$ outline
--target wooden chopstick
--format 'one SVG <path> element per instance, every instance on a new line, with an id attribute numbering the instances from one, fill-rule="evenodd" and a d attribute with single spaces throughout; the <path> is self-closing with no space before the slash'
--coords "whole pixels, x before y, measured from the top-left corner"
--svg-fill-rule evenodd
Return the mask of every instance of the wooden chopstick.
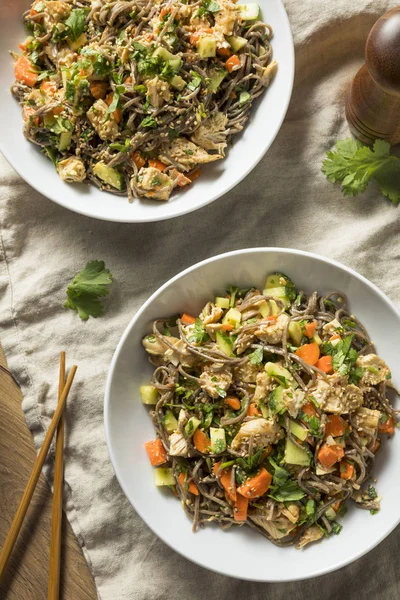
<path id="1" fill-rule="evenodd" d="M 63 412 L 64 406 L 78 367 L 74 365 L 71 369 L 62 394 L 46 435 L 41 449 L 36 459 L 32 472 L 17 510 L 3 547 L 0 553 L 0 583 L 5 572 L 8 561 L 21 527 L 38 480 L 53 437 Z"/>
<path id="2" fill-rule="evenodd" d="M 50 552 L 50 562 L 48 588 L 48 600 L 59 600 L 60 574 L 61 544 L 62 518 L 63 494 L 63 476 L 64 468 L 63 461 L 64 439 L 64 412 L 60 419 L 57 430 L 55 459 L 54 478 L 54 487 L 52 511 L 51 537 Z M 65 383 L 65 352 L 61 352 L 60 357 L 59 388 L 58 392 L 60 403 Z"/>

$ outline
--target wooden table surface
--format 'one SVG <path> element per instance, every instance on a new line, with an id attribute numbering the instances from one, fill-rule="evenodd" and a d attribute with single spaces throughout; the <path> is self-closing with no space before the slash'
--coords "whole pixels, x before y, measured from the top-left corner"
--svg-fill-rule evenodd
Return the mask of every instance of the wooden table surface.
<path id="1" fill-rule="evenodd" d="M 52 496 L 51 491 L 42 474 L 41 475 L 8 566 L 4 579 L 0 587 L 0 600 L 47 600 Z M 0 370 L 0 547 L 2 546 L 29 477 L 36 455 L 31 435 L 25 422 L 21 407 L 22 393 L 9 376 Z M 61 586 L 60 598 L 64 600 L 96 600 L 97 596 L 95 585 L 87 564 L 70 526 L 64 515 L 62 555 Z M 0 365 L 7 366 L 3 352 L 0 347 Z"/>

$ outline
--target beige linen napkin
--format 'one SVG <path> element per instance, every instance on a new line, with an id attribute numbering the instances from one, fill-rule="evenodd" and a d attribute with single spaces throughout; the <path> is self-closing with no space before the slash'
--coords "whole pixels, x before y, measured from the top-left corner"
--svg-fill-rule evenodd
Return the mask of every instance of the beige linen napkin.
<path id="1" fill-rule="evenodd" d="M 131 225 L 94 221 L 61 208 L 33 191 L 1 160 L 0 328 L 2 342 L 11 368 L 23 387 L 23 409 L 37 447 L 41 445 L 43 433 L 55 408 L 58 352 L 63 347 L 68 357 L 79 365 L 74 391 L 69 402 L 66 426 L 66 512 L 91 568 L 102 600 L 210 599 L 311 598 L 337 599 L 399 598 L 400 588 L 396 558 L 400 549 L 400 534 L 398 530 L 367 556 L 336 573 L 302 583 L 272 585 L 241 582 L 211 573 L 190 563 L 164 545 L 137 516 L 120 489 L 109 461 L 103 430 L 103 396 L 106 374 L 116 344 L 135 311 L 154 290 L 176 273 L 194 263 L 221 252 L 252 246 L 286 246 L 312 251 L 340 260 L 369 278 L 395 301 L 400 303 L 399 254 L 399 210 L 381 196 L 373 184 L 365 195 L 352 199 L 344 199 L 339 188 L 329 184 L 319 170 L 325 153 L 337 139 L 349 135 L 344 116 L 343 95 L 347 84 L 362 61 L 363 48 L 368 31 L 378 16 L 397 3 L 380 0 L 285 0 L 296 43 L 296 82 L 287 118 L 273 146 L 253 172 L 229 194 L 204 209 L 175 220 L 151 224 Z M 66 282 L 92 258 L 105 260 L 115 279 L 104 318 L 82 323 L 74 312 L 63 309 Z M 45 473 L 51 479 L 51 470 L 48 466 Z"/>

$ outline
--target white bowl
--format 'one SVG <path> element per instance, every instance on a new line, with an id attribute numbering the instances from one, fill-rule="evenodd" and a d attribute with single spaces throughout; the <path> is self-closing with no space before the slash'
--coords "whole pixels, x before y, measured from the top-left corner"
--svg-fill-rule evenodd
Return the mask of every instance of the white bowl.
<path id="1" fill-rule="evenodd" d="M 135 509 L 151 529 L 172 548 L 194 562 L 219 573 L 243 579 L 273 582 L 311 578 L 339 568 L 362 556 L 385 538 L 400 521 L 399 497 L 400 493 L 399 463 L 400 459 L 400 433 L 384 444 L 378 455 L 374 473 L 377 478 L 377 491 L 383 496 L 381 512 L 372 517 L 369 512 L 352 507 L 342 521 L 344 526 L 341 534 L 300 550 L 277 547 L 246 526 L 225 532 L 212 526 L 193 534 L 190 521 L 173 495 L 154 487 L 152 470 L 143 443 L 155 437 L 148 410 L 141 404 L 139 386 L 149 381 L 153 370 L 141 345 L 142 336 L 150 332 L 153 319 L 185 312 L 197 315 L 207 301 L 224 292 L 228 284 L 244 287 L 263 285 L 267 273 L 278 270 L 290 276 L 299 287 L 309 293 L 316 289 L 321 293 L 340 290 L 348 296 L 351 310 L 366 327 L 377 346 L 378 353 L 391 367 L 395 385 L 400 385 L 400 366 L 398 346 L 400 337 L 400 317 L 391 301 L 378 289 L 362 276 L 340 264 L 316 255 L 289 249 L 258 248 L 231 252 L 204 261 L 184 271 L 165 284 L 145 303 L 132 320 L 121 339 L 111 363 L 105 394 L 105 430 L 111 460 L 122 488 Z"/>
<path id="2" fill-rule="evenodd" d="M 277 74 L 273 83 L 253 109 L 251 118 L 243 133 L 235 137 L 233 146 L 229 149 L 225 160 L 207 165 L 199 179 L 185 191 L 175 192 L 169 202 L 135 201 L 131 205 L 126 198 L 99 191 L 96 187 L 83 184 L 67 184 L 60 179 L 51 162 L 41 154 L 40 149 L 25 139 L 22 132 L 22 119 L 20 107 L 9 91 L 14 79 L 13 72 L 13 62 L 8 50 L 18 51 L 18 45 L 27 35 L 21 23 L 21 14 L 32 4 L 27 0 L 1 0 L 0 8 L 0 149 L 13 167 L 33 188 L 57 203 L 78 213 L 103 220 L 123 222 L 140 222 L 157 221 L 175 217 L 195 210 L 215 200 L 236 186 L 259 162 L 274 140 L 284 119 L 291 95 L 294 71 L 294 54 L 293 41 L 287 16 L 281 0 L 259 0 L 265 21 L 271 24 L 274 30 L 273 47 L 274 56 L 279 65 Z"/>

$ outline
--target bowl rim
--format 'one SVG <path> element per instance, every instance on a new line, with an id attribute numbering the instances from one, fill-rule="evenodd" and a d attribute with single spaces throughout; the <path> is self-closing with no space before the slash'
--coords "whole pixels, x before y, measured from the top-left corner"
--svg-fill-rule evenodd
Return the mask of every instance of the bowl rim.
<path id="1" fill-rule="evenodd" d="M 369 552 L 381 543 L 397 526 L 400 522 L 400 510 L 395 521 L 363 549 L 355 553 L 351 558 L 338 561 L 333 565 L 319 569 L 312 574 L 301 577 L 267 580 L 250 577 L 237 577 L 232 573 L 228 574 L 222 570 L 208 566 L 201 561 L 193 559 L 174 547 L 161 535 L 150 526 L 129 496 L 123 482 L 123 477 L 119 470 L 118 463 L 113 450 L 109 419 L 111 390 L 113 375 L 118 359 L 126 340 L 130 334 L 139 318 L 163 291 L 188 274 L 207 264 L 219 261 L 231 256 L 239 256 L 245 254 L 255 253 L 266 254 L 274 252 L 291 255 L 298 255 L 316 260 L 336 267 L 341 270 L 346 272 L 366 285 L 395 313 L 400 321 L 400 311 L 392 301 L 373 283 L 353 269 L 337 261 L 315 253 L 290 248 L 272 247 L 255 247 L 226 252 L 213 256 L 194 264 L 175 275 L 156 290 L 144 303 L 134 315 L 125 329 L 117 346 L 111 361 L 107 376 L 104 398 L 104 429 L 107 446 L 112 466 L 119 484 L 126 497 L 134 509 L 149 529 L 169 547 L 174 551 L 195 564 L 218 574 L 236 579 L 266 583 L 285 583 L 306 580 L 321 576 L 340 569 L 354 562 Z"/>
<path id="2" fill-rule="evenodd" d="M 128 223 L 144 223 L 157 222 L 176 218 L 200 209 L 215 201 L 228 193 L 248 176 L 267 153 L 278 134 L 285 118 L 292 96 L 295 71 L 295 55 L 293 35 L 290 23 L 283 0 L 276 0 L 280 6 L 282 19 L 287 27 L 289 42 L 287 52 L 285 69 L 287 73 L 288 83 L 288 92 L 282 105 L 280 116 L 271 128 L 270 140 L 260 154 L 256 156 L 249 167 L 238 178 L 232 177 L 232 181 L 222 193 L 218 192 L 212 193 L 212 182 L 210 181 L 211 194 L 194 206 L 181 201 L 180 207 L 172 214 L 159 217 L 156 212 L 144 217 L 137 217 L 133 211 L 131 216 L 119 216 L 117 210 L 111 218 L 96 214 L 95 210 L 82 208 L 78 201 L 72 207 L 62 200 L 62 195 L 58 196 L 50 189 L 44 193 L 40 187 L 39 180 L 23 173 L 23 165 L 19 164 L 13 157 L 9 157 L 6 142 L 0 138 L 0 151 L 14 170 L 19 174 L 21 178 L 40 194 L 59 205 L 78 214 L 98 220 L 109 222 Z"/>

